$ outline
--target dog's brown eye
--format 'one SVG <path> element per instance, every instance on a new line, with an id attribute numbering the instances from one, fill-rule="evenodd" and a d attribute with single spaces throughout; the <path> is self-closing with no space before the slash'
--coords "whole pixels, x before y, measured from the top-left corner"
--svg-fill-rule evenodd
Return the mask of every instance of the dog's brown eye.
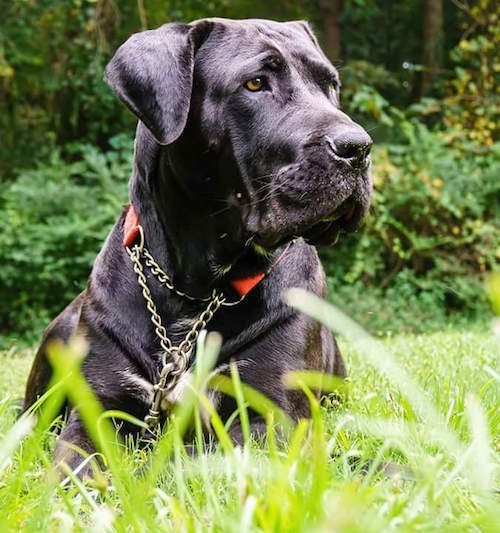
<path id="1" fill-rule="evenodd" d="M 339 90 L 339 84 L 336 80 L 330 82 L 330 89 L 335 95 Z"/>
<path id="2" fill-rule="evenodd" d="M 265 79 L 261 77 L 256 77 L 249 80 L 244 84 L 245 88 L 252 92 L 256 92 L 261 90 L 264 88 L 265 84 Z"/>

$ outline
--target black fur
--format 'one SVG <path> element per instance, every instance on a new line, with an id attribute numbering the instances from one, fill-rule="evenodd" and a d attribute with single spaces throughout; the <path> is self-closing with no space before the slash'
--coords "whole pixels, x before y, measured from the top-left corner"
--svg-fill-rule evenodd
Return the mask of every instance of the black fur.
<path id="1" fill-rule="evenodd" d="M 230 280 L 268 269 L 283 244 L 300 235 L 313 244 L 333 242 L 341 230 L 354 231 L 368 209 L 371 190 L 368 153 L 371 143 L 369 136 L 338 108 L 339 77 L 320 49 L 307 24 L 300 22 L 282 23 L 260 20 L 237 21 L 209 19 L 186 24 L 171 24 L 135 35 L 122 45 L 106 69 L 106 81 L 139 119 L 130 195 L 145 233 L 147 247 L 179 289 L 203 297 L 216 287 L 235 299 Z M 95 262 L 86 290 L 52 323 L 45 334 L 28 380 L 24 408 L 28 408 L 45 390 L 51 373 L 45 354 L 47 343 L 56 337 L 66 340 L 76 332 L 86 337 L 90 348 L 83 365 L 84 374 L 106 409 L 121 409 L 143 419 L 149 406 L 143 390 L 125 377 L 131 374 L 152 384 L 158 380 L 160 346 L 123 242 L 123 213 L 110 233 Z M 293 311 L 281 301 L 286 288 L 301 287 L 324 297 L 326 281 L 315 248 L 300 237 L 291 245 L 279 263 L 239 306 L 219 309 L 209 327 L 222 333 L 224 341 L 217 365 L 236 360 L 242 380 L 263 392 L 295 419 L 309 415 L 308 403 L 302 395 L 285 390 L 281 378 L 288 370 L 315 369 L 344 376 L 345 368 L 332 336 L 312 320 Z M 177 296 L 149 277 L 150 288 L 162 320 L 174 344 L 182 340 L 188 330 L 185 321 L 198 315 L 205 305 Z M 63 442 L 73 443 L 89 452 L 93 449 L 73 409 L 59 440 L 57 455 L 65 457 Z M 244 87 L 247 80 L 257 77 L 266 78 L 263 90 L 253 93 Z M 218 407 L 223 418 L 230 416 L 233 403 L 221 398 Z M 232 437 L 239 440 L 239 428 L 235 425 Z M 252 425 L 257 432 L 262 422 L 255 419 Z M 69 464 L 74 467 L 79 460 L 73 455 Z"/>

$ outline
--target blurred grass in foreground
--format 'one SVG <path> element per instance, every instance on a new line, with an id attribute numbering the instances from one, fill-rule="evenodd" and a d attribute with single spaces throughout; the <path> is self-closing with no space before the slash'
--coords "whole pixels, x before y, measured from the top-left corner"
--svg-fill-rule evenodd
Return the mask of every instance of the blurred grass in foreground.
<path id="1" fill-rule="evenodd" d="M 289 429 L 287 443 L 282 446 L 274 428 L 275 421 L 287 422 L 279 410 L 240 382 L 234 368 L 230 378 L 214 378 L 209 375 L 221 338 L 211 334 L 199 344 L 197 370 L 190 392 L 151 455 L 116 439 L 109 418 L 131 417 L 118 413 L 102 413 L 79 373 L 82 348 L 56 346 L 51 352 L 60 384 L 53 387 L 44 402 L 37 420 L 28 416 L 16 422 L 12 399 L 21 394 L 28 357 L 15 358 L 13 353 L 0 355 L 5 370 L 0 379 L 0 510 L 2 530 L 42 531 L 87 529 L 97 531 L 161 530 L 288 531 L 333 530 L 337 531 L 496 530 L 500 514 L 499 491 L 500 436 L 500 386 L 498 341 L 492 335 L 462 332 L 398 336 L 386 341 L 374 339 L 337 309 L 301 291 L 291 291 L 288 302 L 342 333 L 341 346 L 348 359 L 350 381 L 341 387 L 335 379 L 325 385 L 339 392 L 322 408 L 310 392 L 320 377 L 302 372 L 287 379 L 290 386 L 302 388 L 311 398 L 312 419 Z M 65 388 L 81 407 L 82 417 L 109 469 L 92 484 L 66 483 L 64 489 L 52 466 L 54 426 L 49 423 Z M 248 435 L 248 405 L 264 414 L 269 426 L 267 444 L 258 446 L 249 439 L 243 448 L 233 447 L 226 429 L 207 399 L 207 385 L 215 380 L 217 386 L 235 395 L 243 434 Z M 193 419 L 200 452 L 200 405 L 207 412 L 220 443 L 216 452 L 192 457 L 186 453 L 181 437 Z M 383 473 L 386 465 L 398 466 L 389 476 Z"/>

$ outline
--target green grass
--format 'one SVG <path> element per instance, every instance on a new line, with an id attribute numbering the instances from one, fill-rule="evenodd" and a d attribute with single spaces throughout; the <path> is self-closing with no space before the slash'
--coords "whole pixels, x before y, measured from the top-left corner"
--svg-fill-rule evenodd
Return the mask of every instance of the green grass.
<path id="1" fill-rule="evenodd" d="M 106 421 L 92 427 L 110 466 L 107 472 L 91 486 L 76 482 L 61 488 L 50 459 L 56 436 L 41 423 L 29 419 L 15 425 L 14 399 L 21 396 L 32 356 L 29 351 L 0 353 L 2 368 L 0 380 L 0 410 L 0 530 L 45 531 L 94 530 L 231 531 L 498 531 L 500 522 L 500 373 L 498 340 L 488 331 L 461 331 L 416 335 L 400 335 L 374 341 L 334 309 L 325 309 L 300 294 L 294 302 L 343 331 L 341 346 L 348 362 L 350 376 L 347 393 L 342 392 L 343 402 L 333 398 L 327 408 L 312 404 L 313 419 L 294 428 L 285 446 L 278 445 L 270 428 L 268 445 L 259 446 L 249 442 L 243 449 L 233 447 L 214 416 L 211 421 L 222 439 L 221 450 L 192 459 L 185 454 L 180 439 L 183 425 L 202 393 L 193 392 L 149 460 L 143 452 L 118 445 L 103 428 Z M 81 400 L 78 384 L 77 359 L 59 348 L 54 355 L 56 366 L 76 401 Z M 233 381 L 242 412 L 244 401 L 253 405 L 261 401 L 238 386 L 237 379 Z M 207 359 L 215 348 L 208 341 L 202 352 Z M 205 373 L 201 371 L 195 391 L 201 391 Z M 96 406 L 87 413 L 96 419 L 101 416 Z M 298 375 L 296 382 L 304 386 L 305 378 Z M 48 401 L 57 402 L 57 390 Z M 142 475 L 133 474 L 142 465 Z"/>

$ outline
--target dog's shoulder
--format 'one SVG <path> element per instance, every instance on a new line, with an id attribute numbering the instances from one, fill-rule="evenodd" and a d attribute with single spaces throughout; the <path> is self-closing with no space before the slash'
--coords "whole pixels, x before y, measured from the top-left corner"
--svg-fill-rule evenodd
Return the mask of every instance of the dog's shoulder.
<path id="1" fill-rule="evenodd" d="M 324 270 L 315 247 L 306 243 L 302 237 L 294 241 L 275 267 L 270 270 L 268 277 L 268 290 L 274 294 L 267 297 L 271 297 L 283 294 L 287 289 L 297 287 L 302 288 L 320 296 L 325 296 L 326 292 L 326 279 Z"/>

